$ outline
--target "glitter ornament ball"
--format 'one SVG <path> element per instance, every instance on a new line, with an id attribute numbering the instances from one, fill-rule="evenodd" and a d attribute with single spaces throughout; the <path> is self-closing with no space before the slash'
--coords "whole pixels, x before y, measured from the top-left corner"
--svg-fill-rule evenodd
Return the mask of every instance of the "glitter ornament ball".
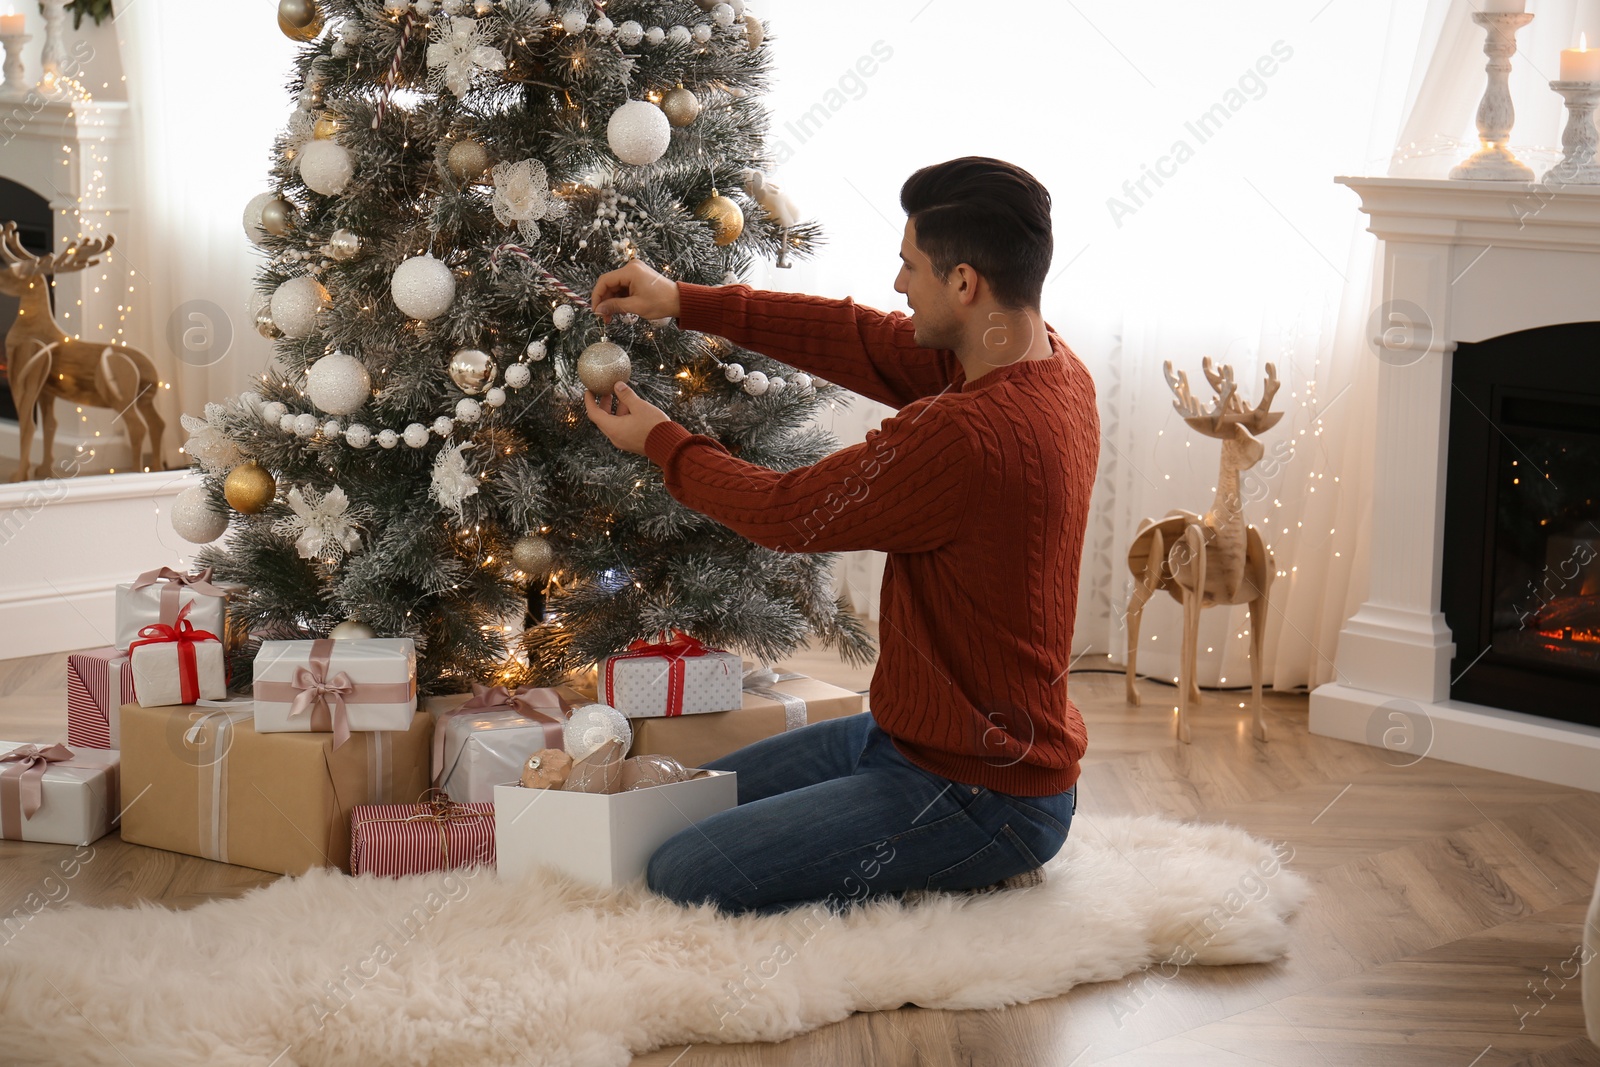
<path id="1" fill-rule="evenodd" d="M 480 402 L 470 397 L 464 397 L 457 402 L 455 409 L 455 416 L 458 422 L 471 423 L 476 421 L 481 417 L 482 409 Z"/>
<path id="2" fill-rule="evenodd" d="M 353 174 L 353 159 L 348 149 L 333 140 L 313 140 L 302 147 L 298 164 L 301 179 L 309 189 L 324 195 L 337 195 L 343 191 Z"/>
<path id="3" fill-rule="evenodd" d="M 679 85 L 664 96 L 661 107 L 672 126 L 682 127 L 690 125 L 698 116 L 702 107 L 700 100 L 692 91 Z"/>
<path id="4" fill-rule="evenodd" d="M 621 162 L 638 166 L 651 164 L 661 158 L 670 143 L 672 124 L 660 107 L 646 100 L 632 100 L 619 107 L 610 117 L 607 127 L 607 140 L 612 151 Z"/>
<path id="5" fill-rule="evenodd" d="M 576 761 L 588 756 L 608 741 L 615 740 L 626 750 L 632 739 L 631 727 L 627 718 L 619 710 L 607 705 L 595 703 L 575 708 L 563 729 L 564 750 Z"/>
<path id="6" fill-rule="evenodd" d="M 329 294 L 317 279 L 308 275 L 301 275 L 287 280 L 274 291 L 270 304 L 271 320 L 284 335 L 293 338 L 303 338 L 316 331 L 318 313 L 330 303 Z"/>
<path id="7" fill-rule="evenodd" d="M 259 246 L 266 232 L 263 226 L 262 212 L 267 203 L 278 198 L 271 191 L 258 194 L 247 203 L 242 218 L 244 231 L 251 242 Z"/>
<path id="8" fill-rule="evenodd" d="M 272 196 L 262 203 L 259 214 L 260 228 L 268 233 L 279 236 L 285 236 L 293 229 L 296 217 L 296 210 L 293 204 L 277 196 Z"/>
<path id="9" fill-rule="evenodd" d="M 452 419 L 448 416 L 441 415 L 434 420 L 431 427 L 433 433 L 441 438 L 450 436 L 454 429 L 454 424 Z"/>
<path id="10" fill-rule="evenodd" d="M 376 441 L 382 449 L 392 449 L 396 447 L 400 440 L 400 436 L 393 430 L 388 428 L 380 430 L 376 437 Z"/>
<path id="11" fill-rule="evenodd" d="M 618 38 L 622 44 L 628 47 L 636 46 L 642 39 L 644 34 L 643 26 L 635 20 L 626 20 L 617 27 Z"/>
<path id="12" fill-rule="evenodd" d="M 339 350 L 318 359 L 307 371 L 307 394 L 313 404 L 322 411 L 336 415 L 349 414 L 361 408 L 372 394 L 370 374 L 360 360 Z"/>
<path id="13" fill-rule="evenodd" d="M 611 395 L 617 383 L 629 381 L 631 377 L 631 361 L 626 350 L 607 340 L 602 339 L 586 348 L 577 361 L 577 373 L 586 388 L 597 396 Z"/>
<path id="14" fill-rule="evenodd" d="M 504 378 L 508 387 L 515 389 L 519 389 L 528 385 L 532 377 L 530 369 L 526 365 L 518 363 L 510 366 L 505 370 Z"/>
<path id="15" fill-rule="evenodd" d="M 321 31 L 323 24 L 322 13 L 315 0 L 280 0 L 277 17 L 280 30 L 290 39 L 303 42 L 315 39 Z"/>
<path id="16" fill-rule="evenodd" d="M 696 217 L 712 221 L 715 232 L 715 242 L 719 247 L 733 243 L 742 233 L 744 228 L 744 217 L 741 209 L 737 203 L 713 189 L 712 195 L 700 204 L 695 211 Z"/>
<path id="17" fill-rule="evenodd" d="M 310 438 L 317 432 L 319 425 L 317 417 L 311 413 L 301 413 L 294 417 L 293 431 L 297 437 Z"/>
<path id="18" fill-rule="evenodd" d="M 358 450 L 367 448 L 372 442 L 373 436 L 370 430 L 363 424 L 357 423 L 350 425 L 344 432 L 344 439 L 350 447 Z"/>
<path id="19" fill-rule="evenodd" d="M 562 304 L 552 311 L 552 321 L 558 330 L 567 330 L 575 320 L 575 312 L 571 305 Z"/>
<path id="20" fill-rule="evenodd" d="M 506 393 L 501 387 L 492 387 L 485 392 L 484 397 L 484 404 L 491 408 L 497 408 L 502 406 L 506 400 Z"/>
<path id="21" fill-rule="evenodd" d="M 376 637 L 376 633 L 370 625 L 353 619 L 348 619 L 335 626 L 329 633 L 329 638 L 333 640 L 348 640 L 371 639 Z"/>
<path id="22" fill-rule="evenodd" d="M 511 550 L 511 559 L 515 568 L 537 578 L 544 578 L 548 576 L 553 565 L 554 557 L 553 548 L 547 539 L 539 535 L 530 533 L 516 541 Z"/>
<path id="23" fill-rule="evenodd" d="M 412 318 L 430 320 L 442 315 L 451 306 L 455 293 L 455 279 L 448 266 L 430 254 L 407 259 L 397 268 L 391 280 L 391 293 L 395 303 L 401 311 Z"/>
<path id="24" fill-rule="evenodd" d="M 448 373 L 452 380 L 464 393 L 475 395 L 483 391 L 493 379 L 495 370 L 491 357 L 481 350 L 468 348 L 456 351 L 452 357 L 448 367 Z"/>
<path id="25" fill-rule="evenodd" d="M 230 507 L 244 514 L 255 514 L 266 508 L 275 496 L 276 484 L 272 474 L 255 462 L 247 462 L 231 470 L 224 481 L 224 495 Z"/>
<path id="26" fill-rule="evenodd" d="M 528 343 L 524 352 L 530 360 L 536 361 L 540 361 L 546 358 L 547 354 L 546 344 L 540 340 L 536 340 Z"/>
<path id="27" fill-rule="evenodd" d="M 292 413 L 286 413 L 279 419 L 278 428 L 283 432 L 291 434 L 295 432 L 298 416 Z"/>
<path id="28" fill-rule="evenodd" d="M 419 423 L 411 423 L 404 430 L 402 438 L 409 447 L 420 448 L 426 445 L 429 439 L 428 428 Z"/>
<path id="29" fill-rule="evenodd" d="M 452 146 L 446 156 L 446 167 L 457 181 L 468 183 L 477 181 L 489 170 L 491 163 L 489 152 L 483 144 L 469 137 Z"/>
<path id="30" fill-rule="evenodd" d="M 761 395 L 768 391 L 768 378 L 762 371 L 751 371 L 743 378 L 742 387 L 749 395 Z"/>
<path id="31" fill-rule="evenodd" d="M 173 530 L 186 541 L 195 544 L 207 544 L 213 542 L 225 532 L 228 524 L 228 516 L 214 509 L 204 488 L 200 486 L 194 486 L 184 490 L 174 498 L 170 513 L 170 519 Z"/>

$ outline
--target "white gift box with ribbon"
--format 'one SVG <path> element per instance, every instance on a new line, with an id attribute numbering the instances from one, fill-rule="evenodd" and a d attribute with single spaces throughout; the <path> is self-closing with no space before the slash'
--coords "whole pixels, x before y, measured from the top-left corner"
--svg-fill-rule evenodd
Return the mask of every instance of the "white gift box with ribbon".
<path id="1" fill-rule="evenodd" d="M 742 707 L 743 660 L 736 654 L 707 646 L 678 630 L 671 638 L 653 644 L 635 640 L 626 651 L 606 656 L 597 667 L 599 700 L 631 718 L 668 717 L 734 710 Z"/>
<path id="2" fill-rule="evenodd" d="M 193 605 L 185 605 L 179 610 L 174 624 L 153 624 L 142 627 L 129 649 L 128 658 L 137 702 L 144 708 L 194 703 L 199 700 L 220 700 L 227 696 L 226 664 L 219 635 L 197 629 L 188 617 Z"/>
<path id="3" fill-rule="evenodd" d="M 174 625 L 180 609 L 185 605 L 190 605 L 189 618 L 197 629 L 213 633 L 221 640 L 225 640 L 226 608 L 229 588 L 211 581 L 211 568 L 206 568 L 191 574 L 183 574 L 167 566 L 141 574 L 134 582 L 117 585 L 115 596 L 115 645 L 124 652 L 137 639 L 142 628 L 152 624 Z"/>
<path id="4" fill-rule="evenodd" d="M 475 692 L 463 702 L 460 696 L 430 698 L 425 704 L 434 721 L 432 783 L 457 803 L 492 803 L 495 785 L 519 782 L 523 764 L 534 753 L 545 748 L 564 749 L 563 729 L 570 709 L 589 702 L 574 690 L 563 688 L 523 688 L 508 692 L 505 688 L 474 685 Z"/>
<path id="5" fill-rule="evenodd" d="M 254 729 L 259 733 L 288 732 L 333 732 L 336 748 L 355 731 L 407 731 L 417 708 L 415 647 L 410 637 L 337 640 L 269 640 L 262 643 L 254 661 Z"/>
<path id="6" fill-rule="evenodd" d="M 70 749 L 61 743 L 48 746 L 0 741 L 0 839 L 87 845 L 105 835 L 118 819 L 120 753 L 112 749 Z"/>

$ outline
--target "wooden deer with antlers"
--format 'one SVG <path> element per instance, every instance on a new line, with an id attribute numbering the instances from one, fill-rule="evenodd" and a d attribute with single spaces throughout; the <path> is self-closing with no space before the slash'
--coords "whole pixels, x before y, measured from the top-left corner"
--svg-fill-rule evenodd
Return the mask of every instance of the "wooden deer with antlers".
<path id="1" fill-rule="evenodd" d="M 7 220 L 0 235 L 0 292 L 20 299 L 18 315 L 5 338 L 6 364 L 19 421 L 20 465 L 13 481 L 28 479 L 35 406 L 39 408 L 42 433 L 42 473 L 52 472 L 55 425 L 54 401 L 58 398 L 77 405 L 107 408 L 116 411 L 125 423 L 136 470 L 144 456 L 144 440 L 149 435 L 149 468 L 160 468 L 164 424 L 154 406 L 160 384 L 154 365 L 142 352 L 118 342 L 94 342 L 69 337 L 54 320 L 49 301 L 49 278 L 54 275 L 87 269 L 114 246 L 115 236 L 86 240 L 53 255 L 36 256 L 23 248 L 15 223 Z"/>
<path id="2" fill-rule="evenodd" d="M 1246 409 L 1236 392 L 1231 365 L 1217 372 L 1208 356 L 1203 361 L 1204 374 L 1217 395 L 1211 410 L 1203 411 L 1191 393 L 1186 373 L 1174 374 L 1170 360 L 1164 364 L 1166 380 L 1176 397 L 1173 408 L 1199 433 L 1222 440 L 1220 471 L 1212 508 L 1204 515 L 1176 508 L 1160 520 L 1145 518 L 1137 529 L 1128 554 L 1129 567 L 1138 581 L 1128 606 L 1127 701 L 1136 706 L 1142 703 L 1134 685 L 1140 620 L 1145 602 L 1163 588 L 1183 606 L 1184 620 L 1180 651 L 1177 739 L 1189 743 L 1188 711 L 1201 698 L 1196 677 L 1200 611 L 1210 606 L 1249 603 L 1254 736 L 1264 742 L 1267 738 L 1262 701 L 1261 674 L 1269 591 L 1276 564 L 1255 527 L 1243 521 L 1239 474 L 1259 462 L 1265 450 L 1256 438 L 1279 422 L 1283 413 L 1269 410 L 1279 385 L 1273 364 L 1268 362 L 1262 398 L 1254 408 Z"/>

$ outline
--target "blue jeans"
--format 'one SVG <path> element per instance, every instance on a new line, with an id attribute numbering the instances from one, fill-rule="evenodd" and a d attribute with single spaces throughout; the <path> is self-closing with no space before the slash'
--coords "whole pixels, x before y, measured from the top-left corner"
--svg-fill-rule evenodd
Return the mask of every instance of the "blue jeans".
<path id="1" fill-rule="evenodd" d="M 739 806 L 709 817 L 669 838 L 652 856 L 645 876 L 652 891 L 684 904 L 712 903 L 725 912 L 773 913 L 798 904 L 822 901 L 838 906 L 913 889 L 962 889 L 982 887 L 1039 866 L 1063 847 L 1076 804 L 1075 787 L 1055 796 L 1023 798 L 947 779 L 909 763 L 867 713 L 812 724 L 753 743 L 705 766 L 738 773 Z"/>

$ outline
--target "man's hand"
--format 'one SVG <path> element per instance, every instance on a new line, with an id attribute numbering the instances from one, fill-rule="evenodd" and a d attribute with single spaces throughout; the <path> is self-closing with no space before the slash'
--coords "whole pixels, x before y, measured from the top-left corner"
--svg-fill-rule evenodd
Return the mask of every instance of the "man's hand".
<path id="1" fill-rule="evenodd" d="M 611 399 L 598 400 L 592 392 L 584 390 L 588 417 L 615 446 L 625 451 L 645 456 L 645 440 L 655 425 L 672 420 L 663 411 L 639 397 L 626 383 L 618 383 L 615 388 L 616 412 L 610 413 Z"/>
<path id="2" fill-rule="evenodd" d="M 606 322 L 615 314 L 631 313 L 650 320 L 679 316 L 680 304 L 677 284 L 635 258 L 620 268 L 606 273 L 599 277 L 593 290 L 590 303 L 594 311 Z"/>

